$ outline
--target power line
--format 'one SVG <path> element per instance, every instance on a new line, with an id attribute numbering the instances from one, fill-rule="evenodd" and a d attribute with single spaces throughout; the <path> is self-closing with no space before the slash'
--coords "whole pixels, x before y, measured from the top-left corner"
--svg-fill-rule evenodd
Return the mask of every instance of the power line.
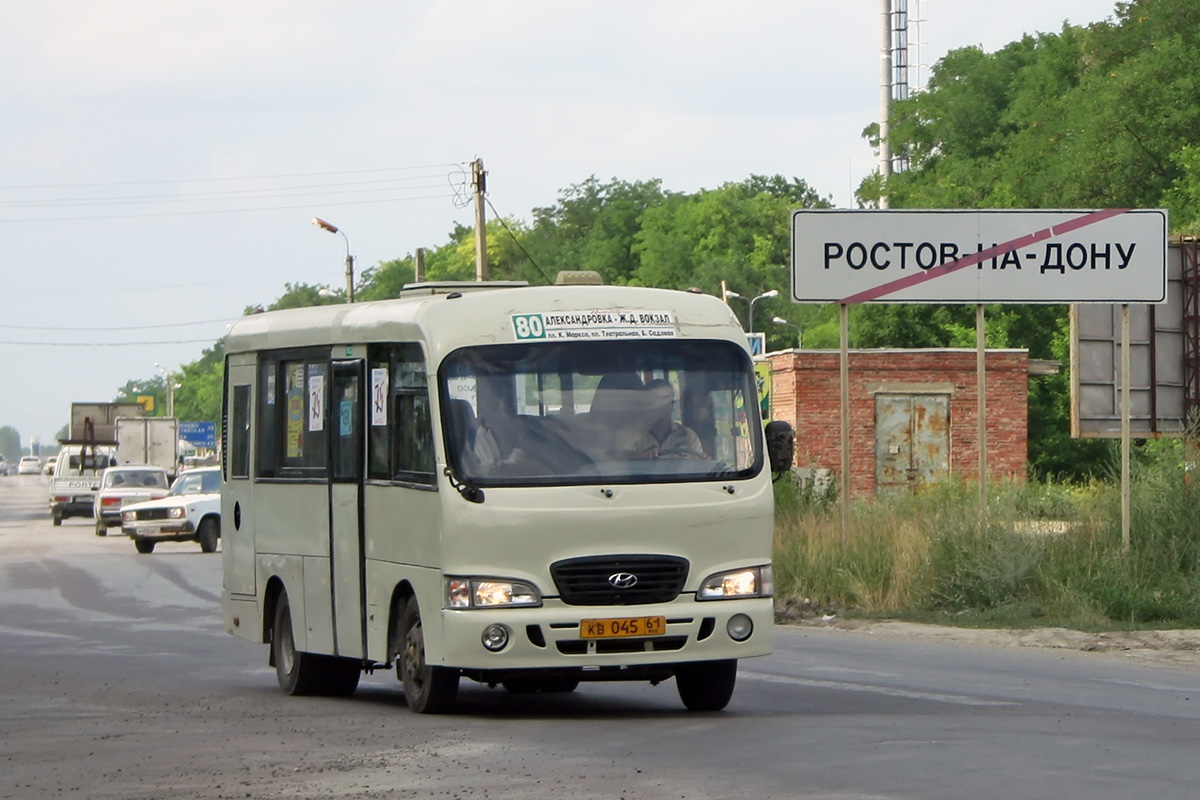
<path id="1" fill-rule="evenodd" d="M 225 318 L 225 319 L 188 322 L 174 322 L 165 324 L 136 326 L 96 327 L 72 327 L 36 326 L 5 324 L 0 324 L 0 328 L 39 331 L 88 332 L 95 332 L 145 330 L 224 323 L 230 323 L 234 318 Z"/>
<path id="2" fill-rule="evenodd" d="M 71 221 L 97 221 L 123 219 L 229 214 L 284 210 L 311 209 L 312 203 L 297 205 L 267 206 L 259 207 L 135 213 L 47 217 L 0 218 L 0 224 L 13 223 L 56 222 Z M 324 201 L 323 206 L 343 206 L 366 205 L 434 199 L 443 199 L 454 196 L 450 194 L 436 194 L 417 196 L 355 201 Z"/>
<path id="3" fill-rule="evenodd" d="M 546 282 L 548 285 L 553 283 L 533 258 L 526 250 L 491 202 L 490 198 L 484 197 L 495 218 L 510 236 L 521 251 Z"/>
<path id="4" fill-rule="evenodd" d="M 200 202 L 220 200 L 262 199 L 295 195 L 298 190 L 323 190 L 319 191 L 304 191 L 304 195 L 321 195 L 351 192 L 359 193 L 404 190 L 422 190 L 443 188 L 441 183 L 409 186 L 371 186 L 375 184 L 395 184 L 395 179 L 386 180 L 276 187 L 169 194 L 122 195 L 73 198 L 51 198 L 36 200 L 0 200 L 0 207 L 44 207 L 152 202 Z M 423 175 L 407 180 L 430 179 L 440 177 L 436 175 Z M 367 187 L 373 188 L 338 188 L 343 187 Z"/>
<path id="5" fill-rule="evenodd" d="M 366 169 L 253 176 L 166 179 L 139 181 L 105 182 L 68 184 L 16 185 L 0 185 L 0 190 L 18 189 L 23 190 L 133 186 L 158 185 L 184 183 L 203 183 L 260 180 L 275 180 L 343 175 L 374 174 L 387 172 L 435 169 L 447 167 L 461 167 L 459 162 L 413 166 Z"/>
<path id="6" fill-rule="evenodd" d="M 158 341 L 101 342 L 55 342 L 33 341 L 12 341 L 0 340 L 0 346 L 27 346 L 50 347 L 112 347 L 145 346 L 186 344 L 213 344 L 221 338 L 215 339 L 168 340 Z"/>

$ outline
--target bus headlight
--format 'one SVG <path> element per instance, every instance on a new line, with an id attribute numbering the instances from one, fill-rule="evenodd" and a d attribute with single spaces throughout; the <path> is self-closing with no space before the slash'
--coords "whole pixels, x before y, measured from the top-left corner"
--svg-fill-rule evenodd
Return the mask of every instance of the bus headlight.
<path id="1" fill-rule="evenodd" d="M 541 605 L 541 599 L 536 589 L 528 583 L 501 579 L 485 578 L 448 578 L 446 582 L 446 607 L 454 609 L 507 607 L 519 606 L 528 607 Z"/>
<path id="2" fill-rule="evenodd" d="M 705 579 L 696 595 L 697 600 L 715 600 L 754 597 L 769 597 L 773 595 L 773 568 L 769 565 L 761 567 L 749 568 L 714 574 Z"/>

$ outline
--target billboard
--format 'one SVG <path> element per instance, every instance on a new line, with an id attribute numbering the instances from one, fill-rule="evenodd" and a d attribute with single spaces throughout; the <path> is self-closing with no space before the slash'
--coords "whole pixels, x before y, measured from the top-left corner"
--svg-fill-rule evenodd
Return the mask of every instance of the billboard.
<path id="1" fill-rule="evenodd" d="M 1137 437 L 1181 436 L 1186 431 L 1188 410 L 1199 400 L 1189 388 L 1189 360 L 1195 362 L 1200 355 L 1188 343 L 1197 341 L 1199 320 L 1187 312 L 1189 292 L 1195 305 L 1197 288 L 1186 284 L 1185 275 L 1197 273 L 1198 248 L 1196 242 L 1172 243 L 1168 251 L 1168 277 L 1167 302 L 1163 305 L 1130 305 L 1130 432 Z M 1076 437 L 1117 438 L 1121 431 L 1121 314 L 1119 305 L 1078 305 L 1071 308 L 1071 434 Z M 1192 363 L 1191 372 L 1200 365 Z"/>
<path id="2" fill-rule="evenodd" d="M 1160 210 L 1107 209 L 1095 211 L 1075 210 L 797 210 L 792 215 L 792 298 L 794 302 L 840 303 L 1160 303 L 1166 301 L 1167 212 Z"/>

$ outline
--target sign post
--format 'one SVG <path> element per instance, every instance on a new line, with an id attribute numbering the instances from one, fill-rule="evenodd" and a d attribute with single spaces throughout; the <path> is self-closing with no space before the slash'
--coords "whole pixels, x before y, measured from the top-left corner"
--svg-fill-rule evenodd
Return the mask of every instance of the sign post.
<path id="1" fill-rule="evenodd" d="M 843 526 L 848 524 L 849 478 L 846 306 L 857 303 L 976 304 L 978 362 L 980 503 L 986 508 L 986 424 L 983 307 L 985 303 L 1063 304 L 1068 303 L 1164 303 L 1167 298 L 1167 213 L 1162 210 L 1104 209 L 1094 210 L 796 210 L 792 216 L 792 300 L 799 303 L 839 303 L 842 329 L 842 418 Z"/>

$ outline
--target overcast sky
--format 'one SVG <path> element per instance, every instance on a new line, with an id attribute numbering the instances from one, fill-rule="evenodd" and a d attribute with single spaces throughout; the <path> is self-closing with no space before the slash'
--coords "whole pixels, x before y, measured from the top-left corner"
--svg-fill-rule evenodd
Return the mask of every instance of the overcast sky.
<path id="1" fill-rule="evenodd" d="M 290 281 L 342 287 L 346 241 L 309 224 L 317 215 L 342 228 L 360 269 L 446 242 L 455 223 L 472 224 L 472 211 L 457 202 L 471 159 L 484 159 L 491 202 L 500 214 L 529 221 L 531 208 L 554 205 L 560 190 L 588 179 L 661 180 L 668 190 L 690 192 L 764 173 L 800 178 L 841 207 L 851 205 L 853 189 L 876 165 L 860 131 L 879 117 L 879 0 L 712 0 L 422 0 L 334 3 L 305 0 L 208 0 L 203 3 L 154 0 L 40 0 L 10 6 L 0 33 L 0 424 L 47 443 L 67 421 L 71 401 L 110 401 L 123 383 L 194 361 L 248 305 L 271 303 Z M 1029 32 L 1060 30 L 1064 21 L 1084 25 L 1113 15 L 1113 0 L 909 0 L 927 66 L 951 49 L 974 44 L 993 51 Z"/>

